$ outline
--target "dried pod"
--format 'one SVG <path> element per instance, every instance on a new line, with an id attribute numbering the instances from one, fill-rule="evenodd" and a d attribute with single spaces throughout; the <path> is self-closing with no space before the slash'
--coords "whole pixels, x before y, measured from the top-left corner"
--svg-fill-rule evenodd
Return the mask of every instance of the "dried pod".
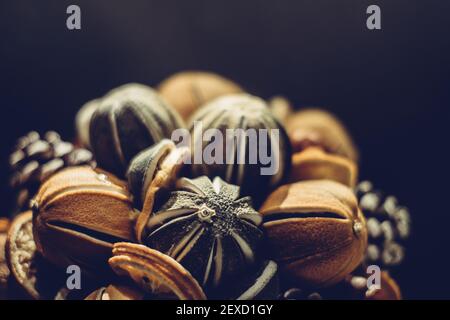
<path id="1" fill-rule="evenodd" d="M 158 87 L 159 92 L 164 99 L 172 106 L 176 109 L 183 119 L 188 120 L 193 113 L 202 105 L 220 96 L 243 92 L 242 88 L 232 81 L 214 73 L 194 71 L 187 71 L 175 74 L 164 80 Z"/>
<path id="2" fill-rule="evenodd" d="M 84 104 L 76 114 L 75 123 L 75 127 L 77 135 L 77 140 L 80 145 L 85 148 L 90 148 L 89 136 L 89 132 L 90 122 L 92 117 L 94 113 L 97 109 L 100 101 L 100 99 L 94 99 Z"/>
<path id="3" fill-rule="evenodd" d="M 119 241 L 133 241 L 133 220 L 135 213 L 131 205 L 131 197 L 126 188 L 126 184 L 110 174 L 87 167 L 73 167 L 61 171 L 53 176 L 43 184 L 33 202 L 32 207 L 34 211 L 33 230 L 38 251 L 46 258 L 55 264 L 62 267 L 74 264 L 79 265 L 82 270 L 88 274 L 102 275 L 102 271 L 109 270 L 107 260 L 111 254 L 112 244 Z"/>
<path id="4" fill-rule="evenodd" d="M 367 245 L 367 234 L 365 220 L 357 205 L 357 201 L 351 190 L 342 184 L 327 180 L 315 180 L 300 182 L 282 186 L 272 193 L 265 202 L 260 210 L 263 217 L 263 226 L 266 232 L 267 240 L 270 250 L 270 256 L 277 261 L 287 277 L 299 283 L 315 287 L 324 287 L 337 283 L 358 266 L 362 259 Z"/>
<path id="5" fill-rule="evenodd" d="M 129 84 L 120 87 L 112 91 L 102 98 L 90 121 L 89 134 L 89 141 L 99 166 L 108 171 L 123 177 L 131 159 L 141 151 L 165 138 L 170 138 L 173 131 L 184 126 L 176 112 L 170 108 L 152 88 L 143 85 Z"/>
<path id="6" fill-rule="evenodd" d="M 211 181 L 208 177 L 203 176 L 195 179 L 180 178 L 177 182 L 175 188 L 167 197 L 160 197 L 157 202 L 161 205 L 155 205 L 153 213 L 147 223 L 143 243 L 172 257 L 186 267 L 199 282 L 207 289 L 214 289 L 218 287 L 231 276 L 238 275 L 254 264 L 256 256 L 255 252 L 262 237 L 262 232 L 259 227 L 261 220 L 261 216 L 252 206 L 250 197 L 240 197 L 240 191 L 238 186 L 228 184 L 218 177 Z"/>
<path id="7" fill-rule="evenodd" d="M 109 263 L 112 269 L 119 275 L 125 275 L 129 277 L 141 288 L 153 294 L 160 294 L 164 295 L 173 294 L 181 300 L 205 300 L 206 296 L 198 283 L 184 267 L 170 257 L 160 252 L 141 245 L 130 243 L 115 243 L 113 251 L 113 257 L 109 259 Z"/>
<path id="8" fill-rule="evenodd" d="M 356 184 L 357 178 L 358 167 L 353 161 L 343 157 L 326 153 L 320 147 L 308 147 L 303 151 L 295 153 L 292 158 L 292 164 L 291 173 L 289 177 L 289 182 L 295 182 L 305 180 L 319 180 L 324 179 L 336 181 L 353 188 Z"/>
<path id="9" fill-rule="evenodd" d="M 99 288 L 87 296 L 84 300 L 142 300 L 144 296 L 144 292 L 136 288 L 132 287 L 128 285 L 116 284 L 111 284 L 106 287 Z"/>
<path id="10" fill-rule="evenodd" d="M 325 110 L 317 109 L 306 109 L 297 112 L 289 116 L 284 124 L 292 144 L 294 153 L 303 150 L 308 147 L 313 146 L 319 146 L 324 149 L 327 153 L 339 155 L 347 158 L 355 162 L 358 162 L 358 152 L 351 137 L 342 123 L 333 115 Z"/>
<path id="11" fill-rule="evenodd" d="M 133 195 L 137 207 L 141 210 L 145 200 L 147 192 L 152 182 L 163 166 L 169 167 L 170 172 L 174 166 L 180 165 L 187 160 L 190 154 L 187 148 L 176 149 L 175 145 L 171 140 L 165 139 L 151 147 L 146 149 L 137 155 L 130 164 L 127 174 L 129 188 Z"/>
<path id="12" fill-rule="evenodd" d="M 271 188 L 278 186 L 289 171 L 291 158 L 290 145 L 285 131 L 272 114 L 266 103 L 262 99 L 246 94 L 224 96 L 212 101 L 200 109 L 193 117 L 191 127 L 193 162 L 192 169 L 194 176 L 206 175 L 212 178 L 218 175 L 227 182 L 241 186 L 241 192 L 256 197 Z M 212 137 L 206 138 L 206 132 L 210 129 L 218 129 Z M 211 154 L 211 165 L 206 161 L 205 156 L 209 150 Z M 263 157 L 268 157 L 269 163 L 264 163 Z M 199 156 L 203 156 L 203 161 L 198 161 Z M 214 145 L 212 149 L 210 143 Z"/>
<path id="13" fill-rule="evenodd" d="M 131 163 L 128 174 L 129 185 L 134 195 L 135 201 L 142 210 L 137 219 L 135 226 L 136 239 L 141 242 L 149 219 L 153 209 L 156 195 L 171 188 L 177 179 L 184 162 L 190 155 L 189 149 L 184 147 L 176 148 L 173 143 L 164 140 L 136 157 Z"/>

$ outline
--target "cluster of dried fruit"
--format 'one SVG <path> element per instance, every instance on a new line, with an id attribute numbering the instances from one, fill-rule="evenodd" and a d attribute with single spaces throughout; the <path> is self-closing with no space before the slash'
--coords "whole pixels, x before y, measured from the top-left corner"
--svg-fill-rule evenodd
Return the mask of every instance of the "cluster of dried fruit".
<path id="1" fill-rule="evenodd" d="M 78 149 L 49 132 L 43 142 L 35 132 L 21 139 L 11 159 L 13 185 L 19 189 L 34 181 L 38 187 L 28 188 L 20 207 L 29 198 L 29 210 L 15 216 L 12 222 L 0 219 L 0 250 L 0 280 L 0 296 L 39 299 L 215 299 L 256 299 L 353 298 L 400 299 L 400 293 L 395 281 L 383 271 L 381 289 L 366 291 L 363 267 L 368 260 L 367 242 L 378 237 L 372 220 L 368 225 L 353 190 L 358 178 L 358 153 L 347 131 L 335 117 L 322 110 L 314 109 L 293 112 L 285 99 L 277 98 L 268 102 L 248 94 L 238 85 L 217 75 L 198 72 L 184 72 L 168 78 L 156 90 L 140 84 L 127 84 L 111 91 L 101 98 L 89 102 L 81 108 L 76 119 Z M 224 163 L 190 165 L 194 146 L 206 147 L 194 124 L 200 121 L 205 129 L 216 129 L 222 132 L 231 129 L 253 129 L 268 133 L 275 130 L 281 133 L 278 140 L 268 139 L 268 147 L 276 156 L 278 170 L 272 177 L 261 174 L 261 165 L 241 163 L 238 159 L 247 159 L 255 148 L 246 140 L 233 150 L 231 161 Z M 72 265 L 80 267 L 83 285 L 81 290 L 69 290 L 66 285 L 66 268 Z M 173 131 L 182 128 L 190 128 L 192 140 L 188 146 L 176 146 L 170 139 Z M 394 210 L 393 216 L 404 240 L 409 235 L 409 217 Z"/>

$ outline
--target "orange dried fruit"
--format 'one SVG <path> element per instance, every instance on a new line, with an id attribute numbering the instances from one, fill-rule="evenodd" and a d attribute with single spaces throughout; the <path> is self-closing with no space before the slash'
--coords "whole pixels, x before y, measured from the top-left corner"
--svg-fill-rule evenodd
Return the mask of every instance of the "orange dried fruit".
<path id="1" fill-rule="evenodd" d="M 284 275 L 298 283 L 316 287 L 324 287 L 337 283 L 358 266 L 362 260 L 367 244 L 367 232 L 364 218 L 358 207 L 357 202 L 352 190 L 337 182 L 326 180 L 315 180 L 299 182 L 282 186 L 272 193 L 261 207 L 260 212 L 263 216 L 263 224 L 269 249 L 269 258 L 277 260 Z"/>

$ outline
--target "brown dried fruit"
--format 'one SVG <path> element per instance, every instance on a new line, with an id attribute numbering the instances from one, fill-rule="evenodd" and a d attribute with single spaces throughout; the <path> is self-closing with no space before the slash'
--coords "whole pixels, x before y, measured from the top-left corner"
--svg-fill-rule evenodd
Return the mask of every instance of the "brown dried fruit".
<path id="1" fill-rule="evenodd" d="M 159 92 L 166 101 L 179 112 L 183 119 L 187 120 L 199 107 L 215 98 L 223 95 L 243 92 L 242 88 L 232 81 L 214 73 L 194 71 L 187 71 L 174 74 L 159 84 L 158 88 Z"/>
<path id="2" fill-rule="evenodd" d="M 357 201 L 351 190 L 343 185 L 329 180 L 314 180 L 294 183 L 280 187 L 269 196 L 259 211 L 263 216 L 263 227 L 266 232 L 271 257 L 278 262 L 285 275 L 299 283 L 317 287 L 322 287 L 337 283 L 358 266 L 362 259 L 367 243 L 367 232 L 364 218 L 357 205 Z"/>
<path id="3" fill-rule="evenodd" d="M 59 172 L 44 183 L 33 201 L 34 216 L 33 221 L 33 232 L 35 237 L 37 248 L 47 259 L 59 266 L 64 267 L 74 264 L 79 265 L 82 270 L 90 274 L 102 275 L 103 271 L 108 270 L 107 260 L 110 256 L 113 243 L 121 241 L 133 241 L 133 220 L 136 214 L 132 207 L 131 196 L 126 188 L 126 184 L 112 175 L 89 167 L 73 167 Z"/>
<path id="4" fill-rule="evenodd" d="M 125 275 L 129 277 L 141 288 L 151 293 L 164 295 L 168 294 L 172 294 L 176 296 L 181 300 L 204 300 L 206 297 L 202 289 L 198 283 L 187 270 L 172 258 L 156 250 L 151 249 L 145 246 L 131 243 L 115 243 L 113 251 L 113 257 L 109 259 L 109 263 L 113 270 L 119 275 Z"/>
<path id="5" fill-rule="evenodd" d="M 350 135 L 342 123 L 332 114 L 324 110 L 318 109 L 306 109 L 297 112 L 289 116 L 285 122 L 285 126 L 289 136 L 295 152 L 301 151 L 310 146 L 320 146 L 328 153 L 342 156 L 356 162 L 358 161 L 358 152 Z"/>
<path id="6" fill-rule="evenodd" d="M 291 172 L 289 178 L 290 183 L 305 180 L 315 180 L 326 179 L 336 181 L 353 188 L 357 182 L 358 167 L 353 161 L 338 155 L 327 154 L 320 147 L 308 147 L 303 151 L 295 153 L 292 158 L 292 163 Z"/>

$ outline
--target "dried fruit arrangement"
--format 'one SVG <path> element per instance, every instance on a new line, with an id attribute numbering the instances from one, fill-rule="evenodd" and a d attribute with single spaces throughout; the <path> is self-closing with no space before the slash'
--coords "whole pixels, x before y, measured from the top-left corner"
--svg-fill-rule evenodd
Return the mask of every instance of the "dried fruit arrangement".
<path id="1" fill-rule="evenodd" d="M 51 131 L 42 136 L 34 131 L 20 138 L 10 158 L 11 186 L 18 196 L 9 218 L 0 218 L 0 299 L 33 299 L 139 300 L 146 299 L 401 299 L 400 289 L 390 274 L 398 269 L 404 259 L 405 245 L 410 233 L 410 217 L 407 208 L 398 205 L 396 198 L 375 190 L 370 182 L 358 182 L 358 152 L 347 130 L 337 118 L 322 109 L 293 110 L 286 99 L 278 97 L 268 102 L 244 92 L 242 87 L 218 75 L 204 72 L 183 72 L 167 78 L 155 89 L 139 84 L 127 84 L 85 104 L 75 118 L 77 136 L 74 143 L 63 141 L 57 133 Z M 255 131 L 264 142 L 255 144 L 248 136 L 232 136 L 238 147 L 229 148 L 224 140 L 215 144 L 214 155 L 226 155 L 225 161 L 197 162 L 196 153 L 211 148 L 207 143 L 234 130 Z M 263 174 L 265 162 L 255 162 L 264 147 L 278 168 L 273 174 Z M 366 271 L 369 265 L 378 265 L 380 286 L 367 286 L 369 275 Z M 68 287 L 67 268 L 76 266 L 82 287 Z M 173 133 L 178 130 L 192 137 L 188 142 L 175 144 Z M 214 132 L 206 140 L 203 130 Z"/>

